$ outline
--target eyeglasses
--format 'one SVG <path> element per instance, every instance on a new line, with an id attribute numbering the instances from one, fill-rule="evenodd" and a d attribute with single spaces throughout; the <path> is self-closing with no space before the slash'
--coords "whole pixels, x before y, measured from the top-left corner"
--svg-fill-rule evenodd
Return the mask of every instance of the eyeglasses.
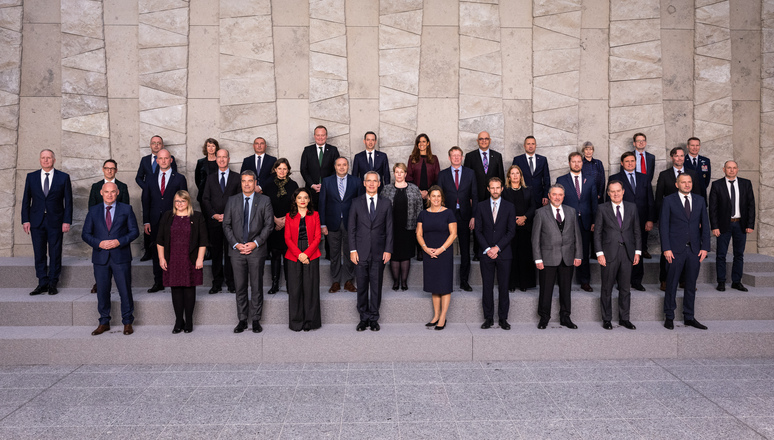
<path id="1" fill-rule="evenodd" d="M 151 142 L 150 145 L 163 145 L 163 143 L 161 142 Z"/>
<path id="2" fill-rule="evenodd" d="M 478 138 L 479 141 L 489 141 L 492 139 L 488 138 Z"/>
<path id="3" fill-rule="evenodd" d="M 103 170 L 108 171 L 115 171 L 118 169 L 114 167 L 103 167 Z"/>
<path id="4" fill-rule="evenodd" d="M 174 203 L 179 204 L 189 203 L 185 200 L 175 200 Z"/>

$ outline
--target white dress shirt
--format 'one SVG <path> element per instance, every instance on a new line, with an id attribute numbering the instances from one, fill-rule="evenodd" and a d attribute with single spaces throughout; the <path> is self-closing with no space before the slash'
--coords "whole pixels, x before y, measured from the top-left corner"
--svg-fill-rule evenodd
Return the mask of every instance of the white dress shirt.
<path id="1" fill-rule="evenodd" d="M 731 190 L 731 185 L 735 186 L 734 187 L 735 195 L 735 205 L 734 212 L 737 213 L 730 218 L 735 219 L 739 219 L 741 211 L 740 210 L 740 195 L 738 181 L 738 176 L 732 184 L 727 177 L 725 178 L 727 190 L 728 190 L 729 198 L 730 200 Z"/>
<path id="2" fill-rule="evenodd" d="M 55 171 L 53 167 L 49 172 L 48 170 L 49 178 L 49 190 L 51 189 L 51 185 L 53 182 L 53 177 Z M 46 176 L 46 172 L 42 168 L 41 171 L 41 188 L 44 188 L 44 184 Z"/>

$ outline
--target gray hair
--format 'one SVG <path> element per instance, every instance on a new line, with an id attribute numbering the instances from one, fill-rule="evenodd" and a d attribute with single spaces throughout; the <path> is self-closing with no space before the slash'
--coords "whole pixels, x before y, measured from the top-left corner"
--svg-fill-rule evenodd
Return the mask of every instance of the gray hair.
<path id="1" fill-rule="evenodd" d="M 54 151 L 50 149 L 44 149 L 39 153 L 41 154 L 45 152 L 50 152 L 53 158 L 56 159 L 56 157 Z"/>
<path id="2" fill-rule="evenodd" d="M 251 170 L 246 170 L 242 172 L 241 171 L 241 176 L 248 176 L 252 177 L 254 181 L 257 181 L 257 177 L 255 173 Z"/>
<path id="3" fill-rule="evenodd" d="M 372 174 L 377 176 L 377 180 L 380 181 L 381 179 L 379 173 L 375 171 L 369 171 L 365 173 L 364 177 L 364 181 L 366 180 L 367 176 Z"/>
<path id="4" fill-rule="evenodd" d="M 550 193 L 552 189 L 558 189 L 562 190 L 563 193 L 565 193 L 565 189 L 564 186 L 558 183 L 555 183 L 549 187 L 548 193 Z"/>
<path id="5" fill-rule="evenodd" d="M 587 141 L 583 143 L 581 150 L 582 153 L 586 148 L 591 147 L 592 151 L 596 150 L 592 142 L 591 141 Z"/>

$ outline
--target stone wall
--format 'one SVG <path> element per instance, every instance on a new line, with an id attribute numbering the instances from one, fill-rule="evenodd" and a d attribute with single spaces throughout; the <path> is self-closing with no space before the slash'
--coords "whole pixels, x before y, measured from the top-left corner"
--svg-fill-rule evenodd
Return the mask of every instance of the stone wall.
<path id="1" fill-rule="evenodd" d="M 666 166 L 667 151 L 695 134 L 703 140 L 703 153 L 712 159 L 714 179 L 722 175 L 722 161 L 732 157 L 739 162 L 741 175 L 754 181 L 760 214 L 757 231 L 748 241 L 748 249 L 774 254 L 774 190 L 770 192 L 774 153 L 774 0 L 92 0 L 0 0 L 0 149 L 5 159 L 0 168 L 13 169 L 0 182 L 0 255 L 31 255 L 30 239 L 21 231 L 19 203 L 25 174 L 37 168 L 39 150 L 49 148 L 57 153 L 57 167 L 71 174 L 75 190 L 75 229 L 66 238 L 68 254 L 87 254 L 79 237 L 90 183 L 99 179 L 101 161 L 110 156 L 119 161 L 119 179 L 128 183 L 135 211 L 140 214 L 140 193 L 133 179 L 140 156 L 147 154 L 151 134 L 161 134 L 194 188 L 193 170 L 205 138 L 214 137 L 230 150 L 234 169 L 250 153 L 254 137 L 267 138 L 269 153 L 289 158 L 296 173 L 302 147 L 312 142 L 312 128 L 318 124 L 328 125 L 330 142 L 350 157 L 361 149 L 364 131 L 373 130 L 393 162 L 406 161 L 417 133 L 426 132 L 444 167 L 448 165 L 446 150 L 454 144 L 471 151 L 478 131 L 487 130 L 507 161 L 521 152 L 524 136 L 535 134 L 539 151 L 549 157 L 553 179 L 566 171 L 567 154 L 590 140 L 609 171 L 617 172 L 619 154 L 631 148 L 632 133 L 645 131 L 659 170 Z"/>

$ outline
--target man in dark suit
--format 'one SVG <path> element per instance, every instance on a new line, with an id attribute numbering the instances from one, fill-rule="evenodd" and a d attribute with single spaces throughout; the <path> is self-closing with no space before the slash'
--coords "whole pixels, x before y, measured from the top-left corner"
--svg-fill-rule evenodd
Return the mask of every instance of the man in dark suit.
<path id="1" fill-rule="evenodd" d="M 353 200 L 349 214 L 348 227 L 351 261 L 356 266 L 357 282 L 357 308 L 361 319 L 355 330 L 363 332 L 368 326 L 373 332 L 381 329 L 378 323 L 382 289 L 384 266 L 389 262 L 393 248 L 393 240 L 392 207 L 389 199 L 378 196 L 379 174 L 370 170 L 364 177 L 365 193 Z"/>
<path id="2" fill-rule="evenodd" d="M 98 335 L 110 330 L 111 292 L 111 279 L 115 280 L 120 295 L 122 322 L 124 326 L 123 334 L 128 335 L 133 334 L 133 301 L 131 289 L 131 244 L 139 235 L 138 225 L 131 205 L 116 201 L 120 192 L 116 183 L 106 182 L 101 189 L 102 203 L 90 207 L 82 231 L 82 239 L 93 248 L 92 259 L 97 286 L 98 310 L 100 314 L 98 327 L 91 334 Z"/>
<path id="3" fill-rule="evenodd" d="M 641 243 L 639 249 L 643 251 L 648 238 L 648 233 L 654 228 L 652 219 L 654 208 L 654 199 L 652 187 L 647 181 L 647 175 L 635 172 L 636 160 L 634 152 L 628 151 L 621 156 L 621 170 L 616 174 L 610 176 L 609 181 L 615 180 L 622 183 L 623 189 L 623 201 L 635 204 L 637 210 L 640 228 Z M 646 290 L 642 283 L 644 272 L 643 258 L 640 258 L 638 262 L 631 270 L 631 288 L 640 291 Z M 610 201 L 609 194 L 606 201 Z"/>
<path id="4" fill-rule="evenodd" d="M 566 190 L 559 184 L 553 184 L 548 192 L 549 204 L 536 210 L 533 226 L 532 237 L 533 256 L 538 270 L 540 287 L 538 309 L 540 320 L 537 329 L 546 329 L 550 318 L 553 289 L 558 279 L 560 310 L 560 324 L 571 329 L 578 329 L 570 319 L 571 309 L 571 284 L 574 267 L 580 266 L 582 259 L 581 247 L 582 243 L 579 223 L 574 220 L 577 215 L 573 208 L 562 204 Z"/>
<path id="5" fill-rule="evenodd" d="M 664 327 L 670 330 L 674 329 L 674 313 L 676 306 L 676 293 L 680 276 L 685 268 L 685 284 L 683 304 L 684 325 L 706 330 L 707 327 L 699 323 L 694 316 L 694 308 L 696 284 L 701 262 L 706 257 L 710 247 L 710 226 L 705 202 L 703 198 L 691 193 L 693 178 L 692 174 L 684 173 L 679 176 L 676 183 L 679 190 L 664 199 L 659 221 L 662 251 L 668 263 L 667 279 L 664 303 L 665 320 Z"/>
<path id="6" fill-rule="evenodd" d="M 566 190 L 563 203 L 573 208 L 577 214 L 577 219 L 580 229 L 582 240 L 582 263 L 577 270 L 577 279 L 584 291 L 591 292 L 590 279 L 589 251 L 598 203 L 596 185 L 595 181 L 582 173 L 583 158 L 580 153 L 574 152 L 569 154 L 570 173 L 558 177 L 556 183 L 561 184 Z"/>
<path id="7" fill-rule="evenodd" d="M 492 177 L 488 185 L 489 199 L 477 204 L 475 218 L 475 231 L 480 245 L 483 249 L 480 258 L 480 268 L 483 282 L 482 301 L 485 322 L 481 325 L 481 329 L 489 329 L 493 326 L 494 306 L 494 299 L 493 295 L 495 276 L 497 272 L 498 294 L 498 324 L 504 330 L 510 330 L 510 325 L 507 321 L 510 303 L 509 294 L 509 275 L 512 257 L 511 242 L 515 233 L 515 207 L 509 202 L 500 197 L 503 189 L 502 182 L 498 177 Z"/>
<path id="8" fill-rule="evenodd" d="M 229 246 L 223 232 L 223 223 L 225 208 L 229 198 L 239 193 L 241 189 L 240 175 L 229 170 L 230 155 L 228 150 L 221 148 L 216 154 L 216 161 L 219 171 L 208 176 L 203 191 L 202 202 L 203 214 L 207 220 L 208 234 L 211 252 L 213 283 L 209 293 L 214 294 L 220 292 L 224 281 L 229 292 L 236 292 L 233 272 L 229 252 Z"/>
<path id="9" fill-rule="evenodd" d="M 478 203 L 488 198 L 487 183 L 493 177 L 499 177 L 501 181 L 505 181 L 504 169 L 502 157 L 500 153 L 490 149 L 491 139 L 488 132 L 483 131 L 478 134 L 477 140 L 479 148 L 466 154 L 464 164 L 465 167 L 473 170 L 475 174 L 477 187 L 477 193 L 479 198 Z M 474 233 L 474 244 L 473 261 L 479 261 L 479 246 Z"/>
<path id="10" fill-rule="evenodd" d="M 34 255 L 36 276 L 39 283 L 29 295 L 37 295 L 47 292 L 52 296 L 58 293 L 58 283 L 61 272 L 61 265 L 63 234 L 69 232 L 72 221 L 73 206 L 71 182 L 68 174 L 53 168 L 56 161 L 54 152 L 46 148 L 40 152 L 39 160 L 42 169 L 27 174 L 22 200 L 21 217 L 24 232 L 31 235 Z"/>
<path id="11" fill-rule="evenodd" d="M 319 207 L 319 195 L 322 179 L 335 174 L 335 160 L 340 156 L 337 147 L 327 144 L 327 129 L 323 126 L 317 126 L 314 130 L 314 134 L 315 144 L 305 147 L 301 157 L 300 172 L 307 188 L 310 190 L 314 207 Z"/>
<path id="12" fill-rule="evenodd" d="M 618 284 L 619 325 L 632 330 L 636 328 L 630 321 L 629 315 L 631 294 L 630 288 L 632 268 L 640 263 L 641 250 L 640 246 L 641 238 L 637 206 L 633 203 L 624 201 L 625 192 L 622 182 L 615 180 L 610 180 L 607 187 L 609 201 L 599 206 L 596 214 L 594 239 L 597 259 L 601 267 L 601 304 L 603 328 L 612 331 L 612 291 L 614 284 Z"/>
<path id="13" fill-rule="evenodd" d="M 701 146 L 700 139 L 696 137 L 692 137 L 688 139 L 686 144 L 688 152 L 685 158 L 685 168 L 694 172 L 697 177 L 697 185 L 701 185 L 701 187 L 705 193 L 709 187 L 711 182 L 711 163 L 709 158 L 699 155 Z"/>
<path id="14" fill-rule="evenodd" d="M 536 149 L 536 139 L 532 136 L 527 136 L 524 141 L 524 146 L 525 154 L 514 157 L 512 164 L 520 167 L 527 187 L 531 189 L 532 195 L 535 202 L 535 207 L 545 206 L 548 203 L 547 192 L 550 185 L 550 175 L 548 163 L 546 157 L 535 153 Z"/>
<path id="15" fill-rule="evenodd" d="M 712 233 L 717 239 L 716 260 L 717 290 L 725 292 L 726 272 L 726 259 L 729 243 L 733 238 L 732 288 L 745 292 L 749 290 L 741 282 L 743 273 L 744 255 L 747 234 L 754 232 L 756 214 L 754 193 L 750 180 L 738 177 L 738 165 L 734 160 L 728 160 L 724 165 L 724 178 L 719 179 L 712 183 L 712 189 L 709 196 L 709 217 Z"/>
<path id="16" fill-rule="evenodd" d="M 390 184 L 390 178 L 389 161 L 386 154 L 375 149 L 377 141 L 376 133 L 368 130 L 364 137 L 365 150 L 358 153 L 354 156 L 352 166 L 352 175 L 356 177 L 362 181 L 366 172 L 371 171 L 375 171 L 381 176 L 381 183 L 379 191 L 386 185 Z"/>
<path id="17" fill-rule="evenodd" d="M 666 197 L 677 192 L 677 176 L 684 173 L 690 175 L 693 181 L 697 180 L 696 175 L 692 171 L 685 169 L 684 164 L 685 157 L 684 150 L 679 147 L 674 147 L 670 152 L 672 166 L 661 172 L 658 177 L 654 202 L 655 206 L 651 220 L 655 222 L 659 220 L 661 213 L 663 202 Z M 667 269 L 666 265 L 667 261 L 662 251 L 660 259 L 660 270 L 659 274 L 660 286 L 660 290 L 665 291 L 666 287 Z M 698 186 L 692 186 L 690 191 L 705 198 L 704 191 Z"/>
<path id="18" fill-rule="evenodd" d="M 338 157 L 335 162 L 336 175 L 323 178 L 320 195 L 320 202 L 319 211 L 322 233 L 329 240 L 331 253 L 331 263 L 330 267 L 332 284 L 328 292 L 333 293 L 340 291 L 342 284 L 349 293 L 358 291 L 353 283 L 355 276 L 355 268 L 350 258 L 350 245 L 348 237 L 348 228 L 349 214 L 352 202 L 355 197 L 362 193 L 363 185 L 359 178 L 348 174 L 349 166 L 348 160 L 343 157 Z"/>
<path id="19" fill-rule="evenodd" d="M 163 149 L 158 152 L 156 159 L 158 165 L 153 177 L 148 179 L 142 194 L 143 218 L 144 230 L 155 244 L 160 220 L 163 213 L 173 209 L 173 204 L 175 193 L 181 190 L 187 190 L 187 181 L 184 175 L 176 173 L 172 168 L 173 160 L 168 150 Z M 163 272 L 160 266 L 156 245 L 150 250 L 153 262 L 154 284 L 147 292 L 152 293 L 164 290 L 163 281 Z"/>
<path id="20" fill-rule="evenodd" d="M 158 167 L 157 160 L 157 155 L 164 147 L 162 136 L 154 135 L 150 140 L 150 144 L 151 154 L 141 158 L 135 180 L 137 184 L 144 193 L 146 183 L 153 178 Z M 146 261 L 152 259 L 151 252 L 155 247 L 153 239 L 146 232 L 144 235 L 144 253 L 140 261 Z M 171 156 L 172 160 L 172 171 L 177 174 L 177 165 L 174 156 Z"/>
<path id="21" fill-rule="evenodd" d="M 255 173 L 249 170 L 241 174 L 241 192 L 229 198 L 225 208 L 223 223 L 224 234 L 228 244 L 235 279 L 237 313 L 239 321 L 233 333 L 240 333 L 247 329 L 249 318 L 252 322 L 252 331 L 257 334 L 263 330 L 260 324 L 263 302 L 263 278 L 264 264 L 268 254 L 266 242 L 274 226 L 273 211 L 269 197 L 255 192 Z M 248 302 L 248 277 L 251 288 L 251 294 Z"/>
<path id="22" fill-rule="evenodd" d="M 253 142 L 253 146 L 255 154 L 245 157 L 241 166 L 240 173 L 249 170 L 253 171 L 257 177 L 256 187 L 255 191 L 262 194 L 262 189 L 261 185 L 269 179 L 272 179 L 271 174 L 273 166 L 277 159 L 273 156 L 266 154 L 266 143 L 265 139 L 261 137 L 257 137 Z"/>
<path id="23" fill-rule="evenodd" d="M 460 254 L 460 286 L 462 290 L 471 292 L 473 288 L 468 284 L 470 269 L 470 231 L 474 229 L 473 207 L 479 202 L 474 170 L 462 166 L 464 152 L 457 146 L 453 146 L 448 153 L 451 166 L 439 172 L 438 184 L 441 188 L 449 207 L 453 207 L 458 225 L 457 229 Z"/>
<path id="24" fill-rule="evenodd" d="M 655 173 L 655 156 L 645 150 L 647 146 L 647 136 L 643 133 L 637 133 L 633 135 L 633 144 L 636 163 L 636 172 L 646 175 L 648 184 L 651 184 Z"/>

